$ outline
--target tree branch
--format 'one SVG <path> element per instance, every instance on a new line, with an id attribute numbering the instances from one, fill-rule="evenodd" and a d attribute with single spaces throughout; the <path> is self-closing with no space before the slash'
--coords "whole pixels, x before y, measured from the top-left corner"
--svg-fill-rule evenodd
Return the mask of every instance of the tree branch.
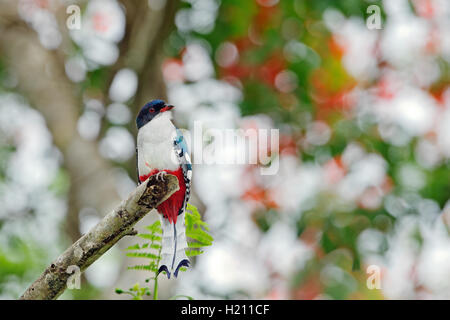
<path id="1" fill-rule="evenodd" d="M 20 298 L 23 300 L 46 300 L 55 299 L 66 290 L 67 281 L 71 275 L 67 271 L 70 266 L 76 266 L 82 272 L 100 257 L 124 236 L 136 234 L 133 226 L 151 210 L 167 199 L 175 192 L 179 189 L 178 180 L 174 175 L 167 174 L 162 182 L 157 180 L 156 176 L 151 176 L 147 181 L 139 186 L 114 210 L 103 218 L 96 226 L 83 236 L 56 259 L 43 273 L 24 293 Z"/>

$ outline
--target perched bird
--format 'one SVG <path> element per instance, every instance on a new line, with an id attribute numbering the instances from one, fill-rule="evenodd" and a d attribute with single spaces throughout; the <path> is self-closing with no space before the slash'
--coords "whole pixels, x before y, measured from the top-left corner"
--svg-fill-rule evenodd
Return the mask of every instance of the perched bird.
<path id="1" fill-rule="evenodd" d="M 192 174 L 192 167 L 186 144 L 180 130 L 173 125 L 170 111 L 175 106 L 167 105 L 163 100 L 153 100 L 141 108 L 136 120 L 138 131 L 136 152 L 138 177 L 140 183 L 145 182 L 151 175 L 156 175 L 157 179 L 164 179 L 164 175 L 168 173 L 177 176 L 179 183 L 179 190 L 157 207 L 160 217 L 163 233 L 160 265 L 158 267 L 158 273 L 165 271 L 169 279 L 172 273 L 176 278 L 180 268 L 184 266 L 188 267 L 190 263 L 185 253 L 187 247 L 184 216 L 190 193 L 190 185 Z"/>

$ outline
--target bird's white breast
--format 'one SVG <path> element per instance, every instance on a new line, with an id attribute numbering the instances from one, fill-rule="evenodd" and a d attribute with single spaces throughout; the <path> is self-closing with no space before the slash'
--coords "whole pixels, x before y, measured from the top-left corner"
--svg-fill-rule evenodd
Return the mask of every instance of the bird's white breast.
<path id="1" fill-rule="evenodd" d="M 177 170 L 179 167 L 174 150 L 174 146 L 173 142 L 176 135 L 176 129 L 171 121 L 169 112 L 164 112 L 139 129 L 137 140 L 138 154 L 138 164 L 139 174 L 142 175 L 148 174 L 152 169 L 164 170 Z"/>

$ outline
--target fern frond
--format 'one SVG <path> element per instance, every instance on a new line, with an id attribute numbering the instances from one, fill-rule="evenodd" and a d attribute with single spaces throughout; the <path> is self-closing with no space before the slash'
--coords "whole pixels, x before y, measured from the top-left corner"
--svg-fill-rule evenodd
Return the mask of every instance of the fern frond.
<path id="1" fill-rule="evenodd" d="M 191 256 L 197 256 L 203 253 L 204 253 L 204 251 L 198 250 L 186 250 L 186 254 L 188 257 Z"/>
<path id="2" fill-rule="evenodd" d="M 144 270 L 153 271 L 154 267 L 153 267 L 149 265 L 136 265 L 134 266 L 130 266 L 126 268 L 129 270 Z"/>
<path id="3" fill-rule="evenodd" d="M 155 222 L 151 225 L 144 227 L 152 233 L 162 233 L 162 231 L 160 221 L 157 221 Z"/>
<path id="4" fill-rule="evenodd" d="M 188 242 L 188 247 L 191 248 L 203 248 L 205 245 L 203 243 L 195 242 Z"/>
<path id="5" fill-rule="evenodd" d="M 145 252 L 128 252 L 126 255 L 126 256 L 131 257 L 142 258 L 146 258 L 156 260 L 159 258 L 157 255 L 151 253 Z"/>
<path id="6" fill-rule="evenodd" d="M 140 249 L 140 245 L 139 244 L 135 244 L 135 245 L 127 247 L 126 250 L 138 250 Z"/>
<path id="7" fill-rule="evenodd" d="M 150 233 L 141 233 L 136 236 L 148 241 L 142 245 L 136 244 L 131 246 L 126 249 L 130 252 L 125 253 L 128 257 L 149 259 L 148 264 L 142 265 L 129 266 L 127 270 L 138 270 L 151 272 L 153 276 L 146 280 L 147 283 L 150 279 L 154 280 L 153 299 L 158 299 L 158 266 L 161 259 L 162 241 L 162 230 L 160 221 L 157 221 L 152 224 L 144 228 Z M 214 239 L 209 233 L 209 227 L 207 223 L 201 220 L 201 216 L 196 207 L 188 203 L 185 215 L 186 237 L 194 241 L 188 242 L 188 247 L 185 251 L 187 256 L 194 257 L 205 252 L 199 249 L 207 246 L 211 246 Z M 116 289 L 116 293 L 120 294 L 123 293 L 130 294 L 135 300 L 141 300 L 144 295 L 151 295 L 147 287 L 141 287 L 137 284 L 128 291 Z M 189 299 L 193 297 L 184 296 L 174 296 L 174 300 L 183 297 Z M 186 268 L 182 267 L 179 271 L 186 271 Z M 148 252 L 151 248 L 155 251 Z"/>
<path id="8" fill-rule="evenodd" d="M 149 240 L 152 241 L 161 241 L 162 239 L 161 237 L 153 234 L 138 234 L 137 236 L 143 239 Z"/>
<path id="9" fill-rule="evenodd" d="M 190 230 L 186 232 L 186 235 L 190 238 L 197 241 L 198 242 L 204 246 L 208 246 L 212 245 L 213 239 L 214 238 L 207 233 L 202 230 L 197 229 L 195 230 Z"/>

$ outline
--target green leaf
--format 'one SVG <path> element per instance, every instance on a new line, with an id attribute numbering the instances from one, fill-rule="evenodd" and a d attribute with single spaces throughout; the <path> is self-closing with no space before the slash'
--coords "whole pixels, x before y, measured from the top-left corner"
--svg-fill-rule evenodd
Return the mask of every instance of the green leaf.
<path id="1" fill-rule="evenodd" d="M 188 245 L 189 248 L 203 248 L 205 245 L 203 243 L 195 242 L 189 242 Z"/>
<path id="2" fill-rule="evenodd" d="M 205 246 L 209 246 L 212 245 L 213 237 L 206 233 L 207 232 L 196 230 L 192 230 L 188 232 L 186 232 L 186 235 L 190 238 L 199 242 Z"/>
<path id="3" fill-rule="evenodd" d="M 137 265 L 135 266 L 131 266 L 126 269 L 131 270 L 146 270 L 150 271 L 155 272 L 156 268 L 150 265 Z"/>
<path id="4" fill-rule="evenodd" d="M 163 239 L 159 236 L 158 236 L 151 234 L 138 234 L 137 236 L 144 239 L 152 241 L 160 241 Z"/>
<path id="5" fill-rule="evenodd" d="M 140 249 L 140 248 L 139 244 L 134 244 L 136 245 L 130 246 L 127 248 L 125 249 L 128 250 L 136 250 Z"/>
<path id="6" fill-rule="evenodd" d="M 208 224 L 201 220 L 201 216 L 195 206 L 188 204 L 186 213 L 185 218 L 186 232 L 186 236 L 195 241 L 188 244 L 189 248 L 199 248 L 212 245 L 213 237 L 208 233 L 209 229 Z M 198 253 L 197 255 L 202 253 Z"/>
<path id="7" fill-rule="evenodd" d="M 157 260 L 159 257 L 156 255 L 151 253 L 145 252 L 130 252 L 126 254 L 126 256 L 131 257 L 143 258 L 147 258 Z"/>
<path id="8" fill-rule="evenodd" d="M 162 233 L 162 231 L 160 221 L 157 221 L 155 222 L 151 225 L 144 227 L 152 233 Z"/>
<path id="9" fill-rule="evenodd" d="M 186 255 L 189 256 L 197 256 L 203 253 L 204 253 L 204 251 L 198 250 L 186 250 Z"/>
<path id="10" fill-rule="evenodd" d="M 138 283 L 134 284 L 134 286 L 130 289 L 133 291 L 138 291 L 140 288 L 139 283 Z"/>

